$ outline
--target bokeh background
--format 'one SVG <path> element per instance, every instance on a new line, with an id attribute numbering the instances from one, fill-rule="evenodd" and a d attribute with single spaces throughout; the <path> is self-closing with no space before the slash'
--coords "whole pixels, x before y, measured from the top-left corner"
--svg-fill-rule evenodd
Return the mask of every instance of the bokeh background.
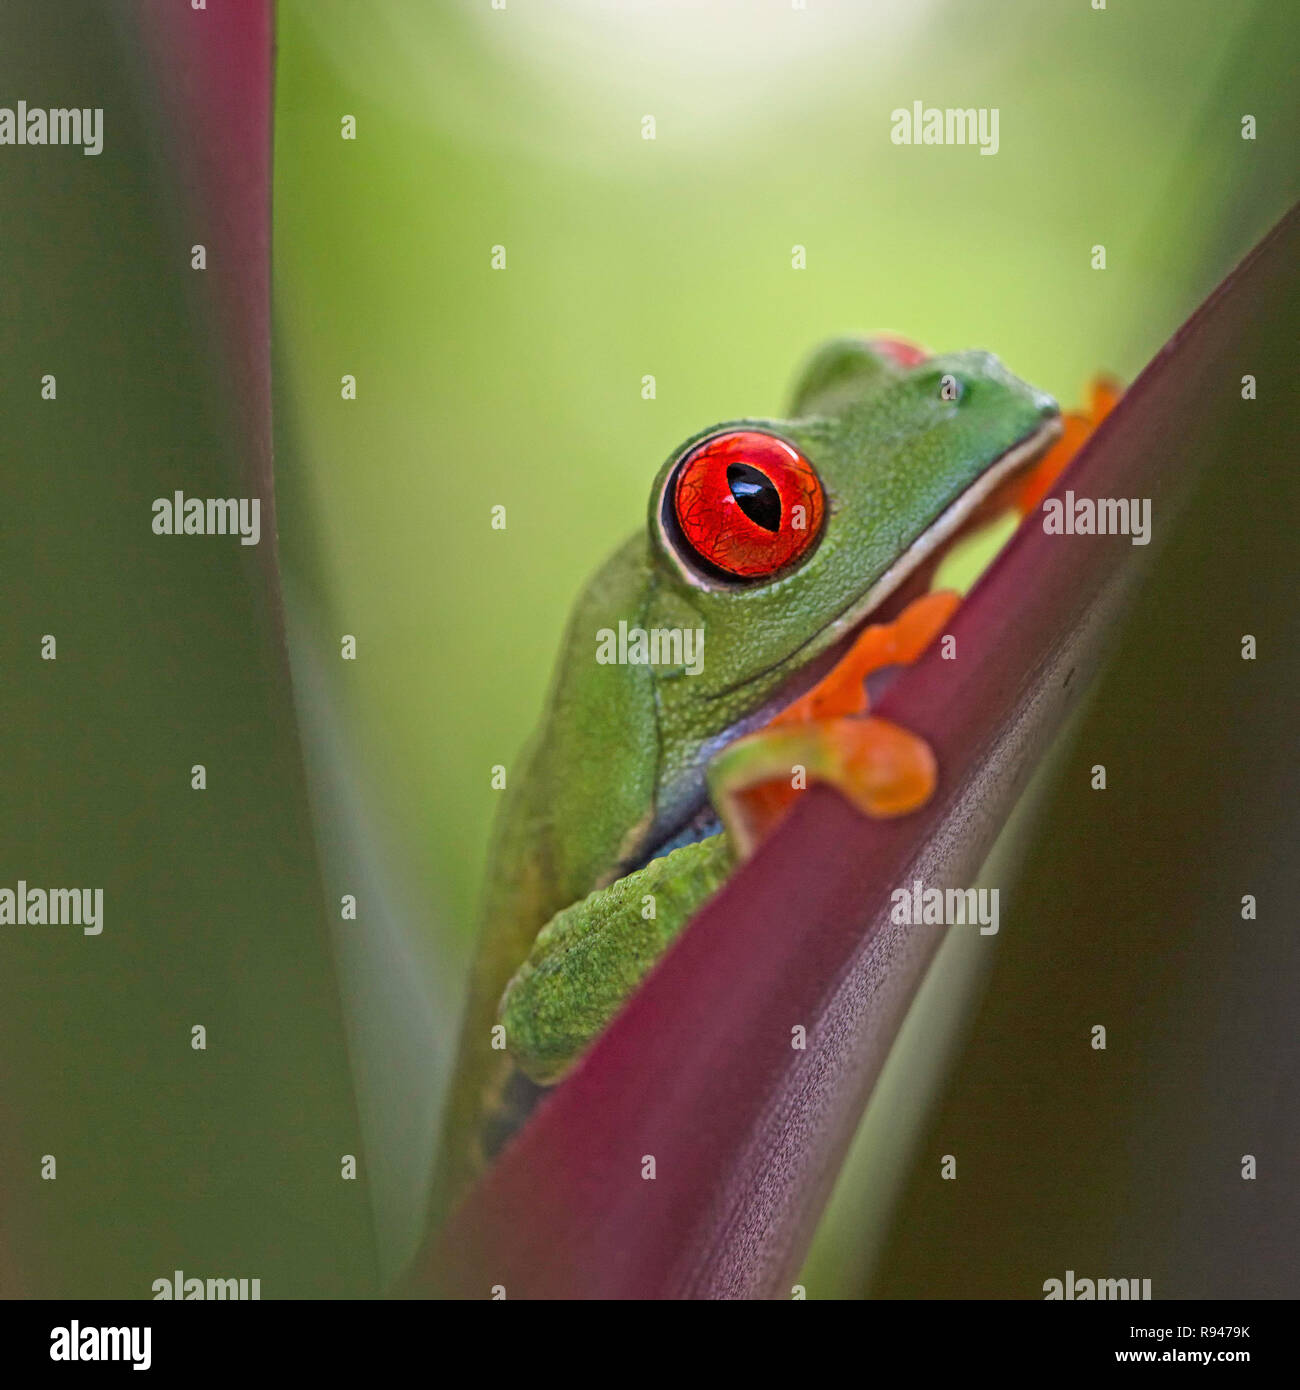
<path id="1" fill-rule="evenodd" d="M 261 1277 L 264 1297 L 370 1295 L 388 1286 L 421 1238 L 439 1100 L 445 1086 L 494 801 L 488 770 L 515 757 L 537 717 L 566 609 L 587 573 L 642 521 L 650 478 L 680 440 L 719 419 L 779 413 L 798 363 L 824 337 L 894 331 L 940 349 L 985 347 L 1069 405 L 1099 368 L 1130 379 L 1297 196 L 1296 17 L 1269 3 L 1062 3 L 527 0 L 280 0 L 275 25 L 272 348 L 279 550 L 161 543 L 146 530 L 154 496 L 243 492 L 265 464 L 213 302 L 242 293 L 238 258 L 184 186 L 249 112 L 214 66 L 217 101 L 198 119 L 171 103 L 182 70 L 155 41 L 164 9 L 217 37 L 268 12 L 262 0 L 192 11 L 157 0 L 11 0 L 0 8 L 0 101 L 105 107 L 105 153 L 0 148 L 0 587 L 0 883 L 103 884 L 107 922 L 101 938 L 1 930 L 0 1286 L 7 1292 L 145 1298 L 159 1276 Z M 1256 459 L 1229 448 L 1096 695 L 1063 737 L 993 852 L 987 881 L 1019 887 L 1017 929 L 944 946 L 877 1090 L 804 1272 L 810 1296 L 1036 1296 L 1050 1274 L 1152 1275 L 1164 1294 L 1296 1293 L 1294 936 L 1279 905 L 1294 901 L 1296 608 L 1294 426 Z M 1000 109 L 1000 151 L 891 145 L 889 112 L 914 102 Z M 1069 780 L 1100 744 L 1134 771 L 1112 822 Z M 1075 1046 L 1100 1015 L 1117 1038 L 1104 1069 L 1080 1083 Z M 1274 908 L 1257 932 L 1224 940 L 1245 882 Z M 1255 368 L 1280 421 L 1290 363 L 1282 350 Z M 1272 665 L 1206 661 L 1255 630 Z M 257 200 L 257 159 L 235 160 L 226 197 Z M 1235 1168 L 1254 1147 L 1270 1156 L 1253 1186 Z M 938 1155 L 956 1150 L 964 1181 L 937 1183 Z M 190 246 L 212 245 L 204 284 L 190 270 Z M 58 404 L 38 396 L 43 372 L 58 374 Z"/>

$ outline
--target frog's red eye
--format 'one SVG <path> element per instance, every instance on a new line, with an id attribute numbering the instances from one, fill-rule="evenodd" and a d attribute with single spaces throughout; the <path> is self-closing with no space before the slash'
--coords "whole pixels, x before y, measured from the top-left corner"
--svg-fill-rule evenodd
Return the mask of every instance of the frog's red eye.
<path id="1" fill-rule="evenodd" d="M 745 430 L 718 435 L 697 446 L 679 464 L 671 493 L 672 510 L 681 535 L 699 560 L 728 576 L 745 579 L 767 577 L 797 560 L 819 535 L 825 507 L 823 488 L 810 462 L 791 445 L 769 434 Z"/>

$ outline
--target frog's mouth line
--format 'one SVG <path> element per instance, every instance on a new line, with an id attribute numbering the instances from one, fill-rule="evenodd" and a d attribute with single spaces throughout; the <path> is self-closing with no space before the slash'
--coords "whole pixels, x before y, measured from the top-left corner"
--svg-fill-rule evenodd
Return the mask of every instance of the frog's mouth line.
<path id="1" fill-rule="evenodd" d="M 862 631 L 871 624 L 889 621 L 929 588 L 940 562 L 961 539 L 1006 513 L 1023 478 L 1043 457 L 1062 432 L 1060 416 L 1053 416 L 1036 430 L 998 457 L 926 530 L 872 587 L 823 629 L 768 668 L 772 670 L 794 661 L 803 649 L 832 635 L 832 644 L 793 674 L 763 703 L 702 748 L 701 769 L 716 752 L 743 735 L 765 726 L 779 713 L 819 683 L 843 660 Z M 704 791 L 702 776 L 701 789 L 689 816 L 638 858 L 638 867 L 681 845 L 717 832 L 721 828 Z M 893 668 L 868 681 L 873 706 L 899 668 Z M 735 691 L 733 686 L 711 698 Z"/>
<path id="2" fill-rule="evenodd" d="M 1054 417 L 997 458 L 927 529 L 866 593 L 826 626 L 766 668 L 746 678 L 747 685 L 770 671 L 791 663 L 803 649 L 834 633 L 837 643 L 850 641 L 870 622 L 886 621 L 922 590 L 907 582 L 923 570 L 927 583 L 937 565 L 959 539 L 1005 510 L 1012 487 L 1046 452 L 1063 431 L 1059 417 Z M 754 713 L 770 717 L 816 683 L 816 679 L 804 682 L 813 663 L 809 663 Z M 767 720 L 751 716 L 717 740 L 719 747 Z M 715 700 L 735 692 L 738 685 L 717 690 L 710 698 Z M 820 670 L 822 675 L 836 664 L 832 659 Z"/>

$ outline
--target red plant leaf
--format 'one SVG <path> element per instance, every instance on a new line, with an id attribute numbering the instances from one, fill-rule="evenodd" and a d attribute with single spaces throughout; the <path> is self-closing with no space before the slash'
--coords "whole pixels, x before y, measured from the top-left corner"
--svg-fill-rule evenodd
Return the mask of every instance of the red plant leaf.
<path id="1" fill-rule="evenodd" d="M 891 892 L 918 879 L 938 887 L 965 886 L 978 869 L 1032 770 L 1091 676 L 1154 547 L 1134 546 L 1128 537 L 1048 535 L 1031 515 L 950 623 L 960 660 L 942 661 L 936 648 L 896 680 L 875 712 L 925 736 L 936 752 L 941 778 L 934 798 L 916 814 L 894 821 L 867 821 L 827 790 L 814 787 L 756 857 L 703 909 L 571 1077 L 556 1089 L 414 1265 L 403 1292 L 484 1297 L 499 1284 L 510 1298 L 764 1296 L 786 1293 L 888 1049 L 941 937 L 941 928 L 890 923 Z M 1157 530 L 1166 529 L 1195 474 L 1184 447 L 1237 397 L 1240 335 L 1293 287 L 1300 250 L 1300 213 L 1293 209 L 1156 357 L 1053 490 L 1087 497 L 1150 497 Z M 807 1051 L 791 1048 L 793 1026 L 807 1028 Z M 655 1159 L 654 1180 L 641 1176 L 646 1156 Z"/>
<path id="2" fill-rule="evenodd" d="M 167 0 L 148 0 L 137 19 L 154 61 L 150 75 L 167 120 L 166 131 L 171 148 L 171 176 L 183 188 L 189 222 L 208 251 L 207 281 L 211 286 L 232 381 L 229 403 L 237 410 L 246 446 L 254 450 L 249 477 L 263 489 L 263 506 L 273 506 L 271 479 L 270 265 L 271 127 L 273 41 L 273 0 L 240 0 L 201 11 Z"/>

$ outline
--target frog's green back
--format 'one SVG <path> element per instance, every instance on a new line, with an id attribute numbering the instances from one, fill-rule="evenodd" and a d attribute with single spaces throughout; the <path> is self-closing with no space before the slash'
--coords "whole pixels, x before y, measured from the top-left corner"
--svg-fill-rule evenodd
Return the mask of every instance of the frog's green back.
<path id="1" fill-rule="evenodd" d="M 542 720 L 518 762 L 507 770 L 507 785 L 489 849 L 479 936 L 450 1098 L 444 1112 L 442 1156 L 434 1201 L 444 1208 L 483 1164 L 481 1125 L 485 1113 L 501 1105 L 513 1068 L 507 1052 L 492 1049 L 492 1030 L 503 989 L 528 953 L 539 930 L 555 913 L 614 877 L 625 856 L 633 851 L 653 812 L 658 753 L 650 668 L 596 662 L 598 632 L 637 621 L 649 602 L 648 544 L 643 533 L 628 541 L 591 579 L 570 616 Z"/>

